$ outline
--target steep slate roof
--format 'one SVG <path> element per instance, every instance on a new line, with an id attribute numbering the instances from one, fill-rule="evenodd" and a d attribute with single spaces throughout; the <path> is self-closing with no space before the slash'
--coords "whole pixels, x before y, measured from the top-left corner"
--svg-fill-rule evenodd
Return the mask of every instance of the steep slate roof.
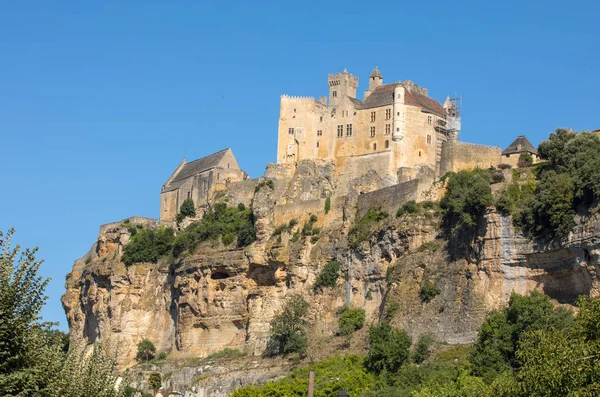
<path id="1" fill-rule="evenodd" d="M 376 77 L 382 78 L 382 76 L 377 66 L 376 66 L 372 72 L 369 77 L 371 78 Z"/>
<path id="2" fill-rule="evenodd" d="M 359 108 L 363 105 L 361 101 L 355 98 L 348 96 L 348 99 L 353 103 L 355 107 Z"/>
<path id="3" fill-rule="evenodd" d="M 179 188 L 184 183 L 186 179 L 196 174 L 215 168 L 224 157 L 229 148 L 225 149 L 210 155 L 185 164 L 178 174 L 174 178 L 165 188 L 164 191 L 170 191 Z"/>
<path id="4" fill-rule="evenodd" d="M 423 95 L 406 88 L 405 93 L 405 104 L 407 105 L 421 107 L 424 111 L 432 113 L 445 118 L 446 112 L 442 105 L 436 100 Z M 398 86 L 403 84 L 400 83 L 396 83 L 392 84 L 388 84 L 377 87 L 366 99 L 363 104 L 362 109 L 366 109 L 392 105 L 393 103 L 393 97 L 394 89 Z"/>
<path id="5" fill-rule="evenodd" d="M 538 153 L 534 146 L 533 146 L 525 136 L 518 136 L 516 140 L 507 147 L 502 153 L 502 155 L 507 155 L 519 153 L 523 152 L 527 152 L 538 155 Z"/>

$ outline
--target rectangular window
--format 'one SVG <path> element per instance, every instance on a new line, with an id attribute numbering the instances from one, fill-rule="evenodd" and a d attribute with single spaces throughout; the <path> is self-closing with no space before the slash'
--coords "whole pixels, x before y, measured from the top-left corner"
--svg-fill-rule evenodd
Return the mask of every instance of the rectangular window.
<path id="1" fill-rule="evenodd" d="M 323 116 L 320 116 L 320 122 L 324 121 L 323 120 Z"/>
<path id="2" fill-rule="evenodd" d="M 288 134 L 290 135 L 294 135 L 294 128 L 289 128 L 288 130 Z"/>
<path id="3" fill-rule="evenodd" d="M 391 118 L 391 109 L 386 109 L 385 119 L 388 120 Z"/>
<path id="4" fill-rule="evenodd" d="M 322 130 L 317 130 L 317 136 L 320 136 L 318 137 L 322 136 Z"/>
<path id="5" fill-rule="evenodd" d="M 337 137 L 340 138 L 338 137 L 343 137 L 343 125 L 338 125 L 337 128 Z"/>
<path id="6" fill-rule="evenodd" d="M 370 120 L 371 122 L 375 122 L 376 118 L 376 112 L 372 111 L 374 112 L 371 112 L 370 116 Z"/>
<path id="7" fill-rule="evenodd" d="M 377 150 L 377 144 L 375 143 L 373 143 L 373 150 Z"/>
<path id="8" fill-rule="evenodd" d="M 373 126 L 374 127 L 370 127 L 370 137 L 373 137 L 371 138 L 375 137 L 375 127 Z"/>
<path id="9" fill-rule="evenodd" d="M 385 143 L 385 148 L 389 148 L 389 140 L 386 140 Z"/>
<path id="10" fill-rule="evenodd" d="M 316 145 L 317 148 L 319 148 L 319 142 L 317 142 Z"/>
<path id="11" fill-rule="evenodd" d="M 337 97 L 337 91 L 333 91 L 332 93 L 332 97 Z"/>
<path id="12" fill-rule="evenodd" d="M 352 136 L 352 124 L 347 124 L 346 127 L 346 136 Z"/>
<path id="13" fill-rule="evenodd" d="M 391 131 L 391 126 L 390 124 L 386 124 L 385 127 L 385 135 L 390 135 Z"/>
<path id="14" fill-rule="evenodd" d="M 427 144 L 431 144 L 431 135 L 427 135 Z"/>
<path id="15" fill-rule="evenodd" d="M 428 125 L 431 125 L 432 123 L 432 116 L 428 116 Z"/>

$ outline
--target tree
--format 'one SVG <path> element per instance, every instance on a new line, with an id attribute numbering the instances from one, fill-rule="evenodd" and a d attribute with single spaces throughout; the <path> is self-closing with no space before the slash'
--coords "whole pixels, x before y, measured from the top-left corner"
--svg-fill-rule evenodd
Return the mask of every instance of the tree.
<path id="1" fill-rule="evenodd" d="M 309 308 L 309 304 L 299 295 L 293 295 L 287 299 L 280 313 L 275 316 L 270 325 L 271 326 L 270 333 L 271 340 L 274 345 L 271 346 L 275 353 L 283 354 L 287 354 L 295 352 L 302 354 L 305 352 L 307 343 L 306 330 L 308 323 L 305 317 Z"/>
<path id="2" fill-rule="evenodd" d="M 173 228 L 160 227 L 156 229 L 150 229 L 148 228 L 137 231 L 128 244 L 124 246 L 123 250 L 122 261 L 128 266 L 138 263 L 156 263 L 160 257 L 165 255 L 172 251 L 175 238 Z"/>
<path id="3" fill-rule="evenodd" d="M 412 358 L 415 363 L 421 364 L 429 357 L 430 353 L 430 348 L 434 340 L 434 336 L 427 334 L 423 334 L 419 339 L 415 347 Z"/>
<path id="4" fill-rule="evenodd" d="M 409 350 L 412 343 L 410 338 L 405 331 L 393 328 L 385 322 L 373 327 L 369 331 L 369 349 L 365 364 L 367 369 L 379 374 L 384 371 L 391 373 L 397 372 L 400 367 L 409 357 Z"/>
<path id="5" fill-rule="evenodd" d="M 521 153 L 520 153 L 517 165 L 519 168 L 523 168 L 530 167 L 533 163 L 533 156 L 528 152 L 523 152 Z"/>
<path id="6" fill-rule="evenodd" d="M 137 357 L 138 361 L 148 361 L 154 357 L 156 349 L 153 343 L 148 339 L 144 338 L 144 339 L 140 341 L 137 345 Z"/>
<path id="7" fill-rule="evenodd" d="M 364 324 L 365 320 L 365 311 L 362 309 L 352 309 L 344 307 L 340 314 L 339 323 L 340 334 L 345 336 L 350 335 L 357 330 L 362 328 Z"/>
<path id="8" fill-rule="evenodd" d="M 192 199 L 190 198 L 186 198 L 180 207 L 180 211 L 177 215 L 177 223 L 181 223 L 186 217 L 192 217 L 196 216 L 196 212 L 194 203 Z"/>
<path id="9" fill-rule="evenodd" d="M 155 395 L 160 388 L 162 384 L 162 378 L 160 373 L 156 372 L 152 372 L 149 376 L 148 379 L 148 384 L 149 386 L 153 391 Z"/>

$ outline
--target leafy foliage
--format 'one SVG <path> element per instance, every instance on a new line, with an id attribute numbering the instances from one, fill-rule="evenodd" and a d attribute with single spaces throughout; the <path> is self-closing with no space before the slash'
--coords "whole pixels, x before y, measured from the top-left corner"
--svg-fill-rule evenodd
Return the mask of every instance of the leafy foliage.
<path id="1" fill-rule="evenodd" d="M 336 261 L 329 261 L 323 268 L 317 277 L 314 286 L 315 291 L 319 290 L 325 287 L 335 287 L 339 275 L 341 264 Z"/>
<path id="2" fill-rule="evenodd" d="M 348 235 L 348 240 L 350 248 L 357 248 L 362 242 L 367 240 L 373 232 L 373 228 L 380 222 L 385 219 L 390 215 L 385 211 L 373 209 L 369 209 L 366 214 L 356 221 L 354 225 L 350 229 Z"/>
<path id="3" fill-rule="evenodd" d="M 400 207 L 399 207 L 397 211 L 396 216 L 399 217 L 405 214 L 412 214 L 418 212 L 419 208 L 418 204 L 413 200 L 409 200 Z"/>
<path id="4" fill-rule="evenodd" d="M 258 193 L 262 188 L 266 186 L 270 188 L 272 191 L 274 188 L 274 181 L 272 180 L 264 180 L 262 181 L 256 185 L 255 189 L 255 193 Z"/>
<path id="5" fill-rule="evenodd" d="M 326 215 L 327 214 L 328 214 L 331 208 L 331 197 L 328 196 L 325 201 L 324 211 Z"/>
<path id="6" fill-rule="evenodd" d="M 573 325 L 573 318 L 572 313 L 564 309 L 555 309 L 547 296 L 534 290 L 529 296 L 512 295 L 507 308 L 490 313 L 481 327 L 479 333 L 476 348 L 471 358 L 474 365 L 474 374 L 483 377 L 485 381 L 489 383 L 504 372 L 513 368 L 518 368 L 519 364 L 515 355 L 522 333 L 537 330 L 547 331 L 553 329 L 562 329 Z"/>
<path id="7" fill-rule="evenodd" d="M 364 326 L 365 318 L 365 310 L 357 308 L 355 309 L 344 307 L 340 313 L 339 322 L 339 329 L 340 334 L 345 336 L 350 335 L 356 331 Z"/>
<path id="8" fill-rule="evenodd" d="M 410 338 L 405 331 L 396 329 L 385 322 L 373 327 L 369 331 L 369 350 L 365 361 L 365 365 L 367 369 L 378 374 L 384 371 L 394 374 L 409 357 L 409 350 L 412 343 Z"/>
<path id="9" fill-rule="evenodd" d="M 271 344 L 269 347 L 270 353 L 288 354 L 296 352 L 302 354 L 305 352 L 307 343 L 306 330 L 308 323 L 306 316 L 309 305 L 300 295 L 293 295 L 287 299 L 280 313 L 275 316 L 270 325 L 270 339 Z"/>
<path id="10" fill-rule="evenodd" d="M 147 262 L 148 263 L 156 263 L 160 257 L 170 253 L 175 239 L 173 228 L 160 227 L 156 229 L 151 229 L 147 228 L 138 230 L 131 238 L 130 242 L 124 246 L 122 260 L 127 266 L 137 263 Z"/>
<path id="11" fill-rule="evenodd" d="M 73 346 L 70 353 L 66 354 L 67 343 L 65 334 L 51 329 L 52 323 L 39 323 L 38 319 L 46 298 L 44 292 L 49 280 L 38 275 L 41 261 L 34 258 L 38 248 L 21 250 L 19 245 L 12 247 L 11 242 L 15 230 L 11 229 L 5 234 L 0 231 L 0 396 L 59 396 L 69 397 L 96 396 L 105 397 L 122 396 L 122 391 L 115 389 L 116 379 L 112 374 L 115 369 L 115 356 L 96 346 L 90 356 L 83 356 L 81 347 Z"/>
<path id="12" fill-rule="evenodd" d="M 140 341 L 137 345 L 137 357 L 136 357 L 138 361 L 148 361 L 154 357 L 156 349 L 153 343 L 148 339 L 144 338 L 144 339 Z"/>
<path id="13" fill-rule="evenodd" d="M 443 227 L 450 236 L 451 246 L 459 248 L 459 252 L 452 252 L 456 256 L 460 256 L 464 255 L 474 237 L 477 227 L 481 221 L 487 207 L 493 203 L 493 198 L 491 192 L 489 171 L 485 170 L 476 169 L 471 171 L 464 170 L 449 176 L 446 193 L 440 202 L 440 206 L 445 212 L 443 218 Z"/>
<path id="14" fill-rule="evenodd" d="M 428 281 L 426 281 L 422 286 L 420 292 L 420 297 L 423 302 L 428 303 L 436 296 L 440 294 L 441 292 L 440 288 L 435 284 L 432 283 Z"/>
<path id="15" fill-rule="evenodd" d="M 178 214 L 177 215 L 176 220 L 178 224 L 182 222 L 186 217 L 192 217 L 196 216 L 196 212 L 194 203 L 192 199 L 188 198 L 189 199 L 185 199 L 180 208 L 180 210 Z"/>
<path id="16" fill-rule="evenodd" d="M 345 357 L 331 357 L 305 368 L 294 370 L 290 376 L 274 382 L 270 382 L 262 386 L 249 386 L 237 389 L 233 392 L 232 397 L 264 397 L 268 396 L 305 397 L 308 392 L 308 372 L 311 370 L 315 371 L 315 383 L 319 385 L 314 390 L 314 397 L 335 397 L 343 387 L 351 396 L 358 396 L 375 386 L 375 376 L 364 369 L 362 356 L 347 356 Z"/>
<path id="17" fill-rule="evenodd" d="M 155 395 L 162 385 L 162 377 L 160 373 L 156 372 L 151 372 L 148 378 L 148 385 L 154 392 Z"/>
<path id="18" fill-rule="evenodd" d="M 430 355 L 430 348 L 434 341 L 435 340 L 433 336 L 429 334 L 423 334 L 419 339 L 415 347 L 412 357 L 413 361 L 418 364 L 422 364 Z"/>

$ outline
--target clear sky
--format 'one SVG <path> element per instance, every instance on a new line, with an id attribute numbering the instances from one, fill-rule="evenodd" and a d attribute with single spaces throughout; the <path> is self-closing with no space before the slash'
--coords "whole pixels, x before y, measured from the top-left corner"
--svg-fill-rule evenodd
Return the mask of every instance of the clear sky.
<path id="1" fill-rule="evenodd" d="M 183 158 L 194 159 L 231 146 L 241 165 L 253 178 L 261 175 L 267 162 L 275 161 L 280 94 L 319 96 L 327 94 L 327 74 L 346 69 L 360 78 L 359 99 L 376 64 L 387 82 L 409 79 L 429 89 L 430 96 L 443 101 L 447 95 L 463 96 L 463 141 L 506 147 L 517 135 L 526 134 L 535 146 L 557 127 L 592 130 L 600 127 L 600 34 L 598 1 L 364 1 L 320 2 L 206 1 L 20 1 L 0 3 L 0 143 L 2 150 L 2 182 L 0 186 L 0 229 L 17 228 L 16 241 L 26 246 L 39 246 L 43 274 L 52 277 L 43 319 L 67 325 L 59 299 L 64 291 L 64 279 L 75 259 L 83 256 L 95 241 L 100 225 L 134 215 L 158 217 L 160 187 Z"/>

